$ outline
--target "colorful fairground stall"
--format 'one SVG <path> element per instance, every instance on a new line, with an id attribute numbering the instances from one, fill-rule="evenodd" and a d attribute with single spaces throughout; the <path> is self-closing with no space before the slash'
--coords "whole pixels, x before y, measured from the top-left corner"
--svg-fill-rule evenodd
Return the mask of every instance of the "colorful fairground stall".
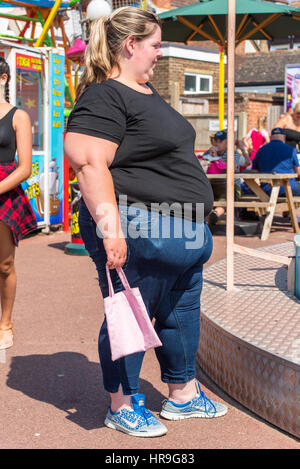
<path id="1" fill-rule="evenodd" d="M 76 88 L 83 64 L 83 58 L 89 34 L 89 26 L 91 21 L 104 15 L 110 14 L 113 9 L 128 5 L 143 8 L 147 7 L 146 1 L 126 0 L 55 0 L 0 0 L 0 54 L 8 61 L 11 70 L 10 103 L 27 111 L 31 118 L 33 135 L 33 147 L 32 172 L 28 180 L 23 183 L 23 187 L 28 197 L 40 228 L 47 234 L 53 225 L 62 225 L 65 232 L 71 230 L 72 245 L 82 245 L 78 224 L 78 200 L 80 196 L 79 189 L 73 173 L 63 155 L 63 141 L 66 121 L 74 104 Z M 79 250 L 75 248 L 75 253 L 79 254 Z"/>
<path id="2" fill-rule="evenodd" d="M 32 160 L 32 172 L 29 178 L 23 183 L 23 187 L 30 202 L 39 226 L 47 228 L 51 225 L 63 223 L 63 143 L 64 121 L 64 68 L 65 62 L 64 51 L 57 49 L 38 48 L 34 49 L 17 45 L 13 47 L 4 41 L 0 41 L 0 53 L 4 55 L 10 66 L 11 71 L 10 94 L 10 103 L 27 111 L 31 118 L 33 137 Z"/>
<path id="3" fill-rule="evenodd" d="M 60 0 L 55 2 L 46 0 L 29 0 L 24 2 L 14 0 L 8 3 L 0 2 L 0 53 L 9 63 L 11 72 L 10 91 L 10 103 L 27 112 L 31 118 L 33 137 L 32 160 L 32 172 L 28 180 L 23 183 L 23 187 L 28 197 L 40 228 L 47 233 L 52 225 L 62 224 L 67 231 L 70 227 L 69 180 L 69 168 L 63 156 L 63 142 L 66 117 L 74 105 L 75 93 L 75 80 L 76 73 L 74 69 L 79 64 L 66 57 L 66 53 L 71 49 L 72 43 L 82 32 L 79 10 L 72 7 L 72 2 L 64 3 Z M 72 14 L 67 16 L 67 11 Z"/>

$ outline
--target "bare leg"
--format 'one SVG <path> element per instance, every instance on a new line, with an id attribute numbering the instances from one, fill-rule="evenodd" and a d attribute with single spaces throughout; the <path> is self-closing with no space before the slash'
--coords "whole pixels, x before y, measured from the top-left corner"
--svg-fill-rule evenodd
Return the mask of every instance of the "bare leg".
<path id="1" fill-rule="evenodd" d="M 13 307 L 16 293 L 16 274 L 14 265 L 15 251 L 15 246 L 13 242 L 12 234 L 10 229 L 4 222 L 0 222 L 0 285 L 1 307 L 1 311 L 0 330 L 5 330 L 10 328 L 12 324 L 11 320 Z M 0 333 L 0 339 L 1 337 L 1 331 Z"/>
<path id="2" fill-rule="evenodd" d="M 111 408 L 112 412 L 117 412 L 124 408 L 131 408 L 131 396 L 129 395 L 124 395 L 122 389 L 121 384 L 117 393 L 112 393 L 110 394 L 111 400 Z"/>
<path id="3" fill-rule="evenodd" d="M 197 391 L 195 385 L 195 381 L 194 379 L 186 383 L 168 383 L 169 391 L 169 399 L 178 404 L 183 404 L 190 400 L 195 396 Z M 131 396 L 123 394 L 121 384 L 118 391 L 119 392 L 110 394 L 111 400 L 111 408 L 112 412 L 117 412 L 123 408 L 131 408 Z"/>
<path id="4" fill-rule="evenodd" d="M 197 392 L 195 383 L 194 379 L 186 383 L 168 383 L 169 391 L 169 400 L 170 400 L 178 404 L 183 404 L 190 400 L 195 396 Z"/>

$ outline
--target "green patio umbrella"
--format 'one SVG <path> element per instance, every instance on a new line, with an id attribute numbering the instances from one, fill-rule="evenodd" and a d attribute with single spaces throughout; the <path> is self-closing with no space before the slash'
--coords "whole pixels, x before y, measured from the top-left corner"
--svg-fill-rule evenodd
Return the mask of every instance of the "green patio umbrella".
<path id="1" fill-rule="evenodd" d="M 228 0 L 200 0 L 199 2 L 183 7 L 164 12 L 159 15 L 163 23 L 163 41 L 183 42 L 207 40 L 211 40 L 226 48 L 227 44 L 227 26 L 228 4 Z M 236 3 L 236 10 L 235 23 L 236 21 L 235 37 L 236 45 L 247 39 L 265 39 L 272 40 L 276 38 L 286 38 L 290 35 L 300 35 L 300 8 L 296 8 L 283 4 L 279 4 L 258 0 L 238 0 Z"/>
<path id="2" fill-rule="evenodd" d="M 188 43 L 189 41 L 212 40 L 225 49 L 227 56 L 228 69 L 227 74 L 227 101 L 228 105 L 227 116 L 228 127 L 227 152 L 227 212 L 226 235 L 227 277 L 226 286 L 229 291 L 234 290 L 234 252 L 241 252 L 241 246 L 234 243 L 234 86 L 235 80 L 234 75 L 235 47 L 241 42 L 248 39 L 265 39 L 272 40 L 276 38 L 286 38 L 290 35 L 298 35 L 300 31 L 300 9 L 282 4 L 276 4 L 265 1 L 255 0 L 201 0 L 196 3 L 188 6 L 167 11 L 159 15 L 163 23 L 162 28 L 162 40 L 167 41 Z M 252 251 L 248 249 L 248 255 Z"/>

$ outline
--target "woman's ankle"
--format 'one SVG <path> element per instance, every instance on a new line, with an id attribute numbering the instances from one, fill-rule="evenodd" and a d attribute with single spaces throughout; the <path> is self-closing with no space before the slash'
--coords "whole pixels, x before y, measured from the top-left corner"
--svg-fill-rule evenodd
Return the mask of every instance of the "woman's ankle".
<path id="1" fill-rule="evenodd" d="M 2 320 L 0 322 L 0 330 L 7 330 L 12 328 L 13 327 L 13 323 L 9 320 L 8 321 Z"/>
<path id="2" fill-rule="evenodd" d="M 123 409 L 132 409 L 132 408 L 131 404 L 116 404 L 111 403 L 110 408 L 113 413 L 116 413 L 122 410 Z"/>
<path id="3" fill-rule="evenodd" d="M 132 408 L 131 401 L 131 395 L 124 395 L 121 386 L 121 384 L 117 393 L 110 393 L 111 403 L 110 407 L 112 412 L 118 412 L 124 408 Z"/>
<path id="4" fill-rule="evenodd" d="M 194 379 L 186 383 L 170 383 L 168 384 L 169 390 L 169 400 L 170 400 L 177 404 L 183 404 L 191 400 L 197 393 L 196 385 Z"/>

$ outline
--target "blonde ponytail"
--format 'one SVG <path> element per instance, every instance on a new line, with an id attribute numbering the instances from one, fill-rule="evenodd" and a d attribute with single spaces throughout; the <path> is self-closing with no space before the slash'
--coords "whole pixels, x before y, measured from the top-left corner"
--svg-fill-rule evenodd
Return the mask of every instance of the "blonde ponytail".
<path id="1" fill-rule="evenodd" d="M 93 81 L 100 82 L 105 81 L 108 73 L 111 69 L 111 59 L 107 42 L 107 31 L 108 17 L 102 17 L 99 19 L 94 21 L 91 27 L 89 42 L 85 52 L 85 67 L 76 91 L 76 100 L 81 95 L 85 88 L 89 86 Z"/>
<path id="2" fill-rule="evenodd" d="M 76 91 L 76 99 L 78 99 L 85 89 L 94 81 L 100 83 L 108 79 L 113 68 L 120 69 L 118 61 L 126 38 L 132 35 L 138 40 L 142 40 L 151 35 L 154 29 L 155 25 L 161 26 L 160 20 L 156 14 L 133 7 L 123 7 L 114 11 L 110 16 L 106 16 L 92 22 L 91 27 L 89 42 L 85 52 L 85 67 Z"/>

